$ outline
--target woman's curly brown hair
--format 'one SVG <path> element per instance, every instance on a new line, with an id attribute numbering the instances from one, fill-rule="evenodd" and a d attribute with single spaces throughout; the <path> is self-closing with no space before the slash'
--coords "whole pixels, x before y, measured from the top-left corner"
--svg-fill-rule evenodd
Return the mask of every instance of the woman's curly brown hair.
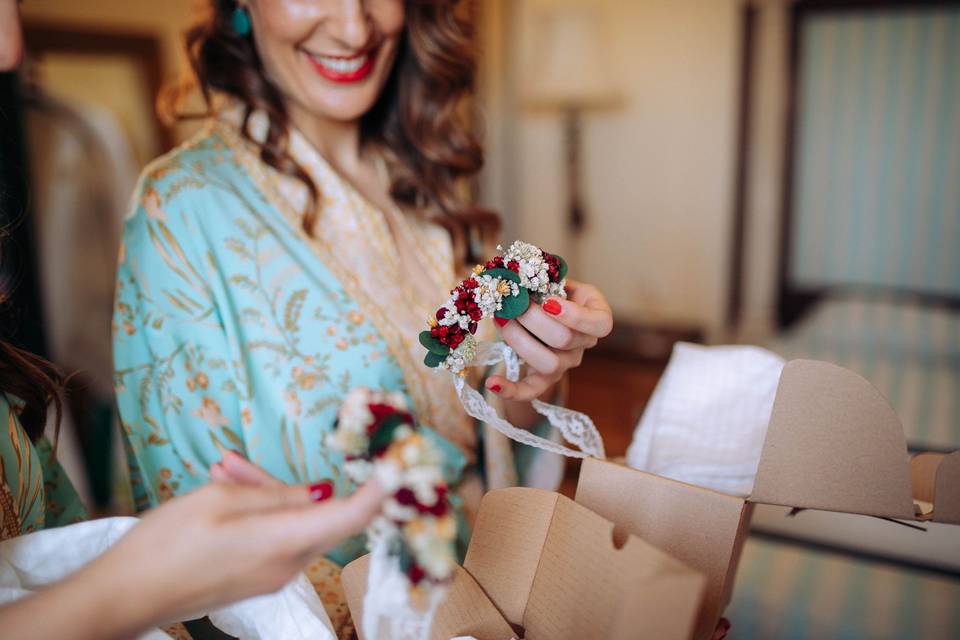
<path id="1" fill-rule="evenodd" d="M 497 216 L 491 212 L 465 208 L 458 191 L 460 181 L 479 172 L 484 159 L 481 146 L 473 131 L 470 107 L 476 72 L 476 54 L 471 20 L 462 17 L 458 0 L 405 0 L 405 29 L 394 66 L 376 104 L 361 119 L 361 142 L 366 145 L 376 145 L 385 153 L 391 182 L 390 195 L 401 208 L 420 211 L 450 230 L 458 256 L 464 261 L 473 257 L 469 248 L 488 243 L 500 228 Z M 245 138 L 256 143 L 249 130 L 249 119 L 254 110 L 264 111 L 269 122 L 266 138 L 259 146 L 261 160 L 280 172 L 294 177 L 306 185 L 311 197 L 301 225 L 309 235 L 317 220 L 318 188 L 287 151 L 289 121 L 281 92 L 267 77 L 252 37 L 236 35 L 230 20 L 238 5 L 236 0 L 212 0 L 209 15 L 185 34 L 189 61 L 209 111 L 216 92 L 239 98 L 246 107 L 241 131 Z"/>

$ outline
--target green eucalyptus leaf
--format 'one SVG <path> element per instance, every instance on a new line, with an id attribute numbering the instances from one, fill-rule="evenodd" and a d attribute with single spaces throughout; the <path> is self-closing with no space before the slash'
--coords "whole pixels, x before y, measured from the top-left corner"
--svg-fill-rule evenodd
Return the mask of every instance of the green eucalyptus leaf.
<path id="1" fill-rule="evenodd" d="M 444 357 L 450 352 L 449 346 L 443 344 L 438 340 L 432 336 L 430 331 L 422 331 L 419 335 L 419 342 L 432 353 Z"/>
<path id="2" fill-rule="evenodd" d="M 428 351 L 424 359 L 424 364 L 429 367 L 434 368 L 438 367 L 446 358 L 446 357 L 435 353 L 431 351 Z"/>
<path id="3" fill-rule="evenodd" d="M 370 455 L 387 448 L 392 443 L 394 432 L 400 425 L 406 422 L 404 418 L 398 414 L 393 414 L 385 418 L 380 424 L 375 433 L 371 436 L 368 449 Z"/>
<path id="4" fill-rule="evenodd" d="M 509 280 L 516 283 L 520 284 L 520 276 L 511 270 L 504 268 L 496 268 L 483 271 L 480 275 L 488 275 L 492 277 Z"/>
<path id="5" fill-rule="evenodd" d="M 528 309 L 530 302 L 529 290 L 521 287 L 517 296 L 505 296 L 502 301 L 502 309 L 496 312 L 496 317 L 509 320 L 517 318 L 521 315 Z"/>
<path id="6" fill-rule="evenodd" d="M 559 281 L 563 281 L 566 276 L 568 272 L 568 266 L 565 260 L 560 256 L 556 256 L 558 259 L 560 264 L 559 269 Z"/>

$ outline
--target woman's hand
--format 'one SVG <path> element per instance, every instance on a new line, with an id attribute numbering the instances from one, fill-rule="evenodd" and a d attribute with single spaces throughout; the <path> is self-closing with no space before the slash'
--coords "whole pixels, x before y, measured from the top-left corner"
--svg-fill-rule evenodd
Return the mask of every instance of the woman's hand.
<path id="1" fill-rule="evenodd" d="M 185 496 L 175 498 L 150 512 L 101 557 L 60 583 L 0 610 L 4 628 L 18 629 L 18 638 L 127 638 L 152 626 L 185 619 L 241 599 L 277 590 L 294 577 L 313 558 L 362 530 L 379 511 L 385 493 L 376 481 L 369 482 L 347 498 L 332 498 L 325 485 L 285 486 L 233 453 L 215 468 L 243 469 L 245 480 L 227 476 Z"/>
<path id="2" fill-rule="evenodd" d="M 378 512 L 384 495 L 376 481 L 369 483 L 347 498 L 327 500 L 320 504 L 315 503 L 316 491 L 306 486 L 231 484 L 216 482 L 186 496 L 173 500 L 150 513 L 134 529 L 103 556 L 99 574 L 104 581 L 125 574 L 133 578 L 130 593 L 153 593 L 152 597 L 137 598 L 148 608 L 162 604 L 162 615 L 153 621 L 175 620 L 257 594 L 275 591 L 292 579 L 311 559 L 327 551 L 343 540 L 360 532 Z"/>
<path id="3" fill-rule="evenodd" d="M 568 299 L 549 298 L 540 305 L 533 305 L 520 317 L 503 325 L 501 331 L 504 340 L 528 366 L 528 375 L 517 382 L 511 382 L 503 376 L 491 376 L 486 382 L 486 387 L 506 399 L 526 402 L 544 395 L 562 378 L 566 371 L 580 365 L 585 350 L 593 347 L 612 330 L 612 312 L 603 294 L 595 286 L 567 280 Z"/>

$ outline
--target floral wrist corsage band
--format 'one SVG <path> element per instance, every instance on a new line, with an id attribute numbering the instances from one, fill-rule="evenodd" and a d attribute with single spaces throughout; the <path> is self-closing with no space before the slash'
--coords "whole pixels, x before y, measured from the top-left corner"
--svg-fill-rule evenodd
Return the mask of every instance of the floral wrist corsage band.
<path id="1" fill-rule="evenodd" d="M 478 342 L 474 336 L 480 321 L 494 317 L 507 320 L 518 318 L 528 309 L 531 301 L 538 302 L 549 296 L 566 297 L 567 263 L 559 256 L 548 253 L 533 245 L 516 240 L 506 251 L 499 247 L 501 254 L 474 269 L 473 274 L 454 288 L 449 299 L 428 321 L 429 328 L 419 334 L 419 340 L 427 351 L 423 362 L 426 366 L 451 372 L 460 401 L 469 415 L 487 423 L 514 440 L 552 452 L 573 457 L 605 457 L 602 440 L 592 420 L 584 414 L 535 400 L 532 407 L 561 432 L 565 439 L 578 447 L 577 451 L 514 426 L 499 416 L 482 395 L 465 383 L 467 369 L 472 365 L 492 365 L 504 362 L 505 376 L 513 382 L 519 379 L 519 360 L 511 348 L 502 342 L 492 343 Z"/>
<path id="2" fill-rule="evenodd" d="M 566 297 L 565 279 L 568 268 L 563 258 L 543 251 L 535 246 L 517 241 L 506 252 L 475 268 L 472 276 L 462 281 L 451 293 L 451 297 L 428 322 L 430 328 L 419 335 L 420 342 L 428 350 L 423 362 L 428 366 L 446 369 L 459 374 L 473 361 L 477 353 L 477 344 L 474 335 L 481 320 L 495 317 L 508 320 L 517 318 L 527 310 L 532 298 L 538 302 L 548 296 Z"/>
<path id="3" fill-rule="evenodd" d="M 442 471 L 442 455 L 417 427 L 402 394 L 371 390 L 361 387 L 349 392 L 339 412 L 336 427 L 327 437 L 327 445 L 345 455 L 345 474 L 358 485 L 375 476 L 388 493 L 380 514 L 366 529 L 368 547 L 371 552 L 367 593 L 365 597 L 362 624 L 367 638 L 426 638 L 434 612 L 452 578 L 457 562 L 455 550 L 457 523 L 448 498 L 447 486 Z"/>

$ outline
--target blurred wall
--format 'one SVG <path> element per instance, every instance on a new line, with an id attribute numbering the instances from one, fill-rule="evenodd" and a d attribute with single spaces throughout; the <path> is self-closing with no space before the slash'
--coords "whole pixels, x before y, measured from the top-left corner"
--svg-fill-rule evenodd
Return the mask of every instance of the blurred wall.
<path id="1" fill-rule="evenodd" d="M 767 337 L 774 329 L 776 309 L 776 296 L 781 208 L 787 73 L 787 47 L 789 27 L 788 0 L 761 0 L 754 3 L 757 8 L 752 86 L 749 176 L 746 209 L 744 248 L 743 299 L 739 326 L 735 328 L 738 338 L 746 342 L 758 342 Z"/>
<path id="2" fill-rule="evenodd" d="M 576 247 L 566 231 L 561 117 L 528 112 L 519 101 L 519 90 L 531 71 L 527 66 L 535 23 L 544 10 L 563 0 L 479 0 L 482 11 L 481 101 L 486 123 L 487 168 L 481 179 L 482 200 L 500 211 L 505 219 L 505 238 L 524 238 L 575 257 L 574 275 L 600 285 L 612 300 L 620 322 L 701 326 L 713 337 L 722 337 L 727 292 L 740 36 L 740 0 L 588 0 L 601 12 L 611 70 L 625 98 L 619 108 L 586 116 L 583 134 L 584 187 L 591 224 Z M 748 202 L 747 271 L 745 285 L 745 324 L 752 333 L 765 331 L 772 306 L 779 179 L 785 0 L 763 0 L 760 4 L 757 66 L 754 81 L 754 145 Z M 175 81 L 183 69 L 182 36 L 202 0 L 28 0 L 21 7 L 25 19 L 92 28 L 155 33 L 162 43 L 165 81 Z"/>
<path id="3" fill-rule="evenodd" d="M 508 233 L 578 257 L 573 266 L 574 277 L 597 283 L 607 293 L 621 322 L 699 326 L 713 336 L 722 330 L 727 288 L 740 36 L 740 2 L 733 0 L 599 0 L 589 3 L 602 13 L 609 64 L 625 100 L 619 109 L 587 115 L 584 130 L 584 182 L 590 226 L 577 247 L 562 225 L 565 213 L 561 118 L 525 111 L 517 95 L 525 77 L 533 23 L 555 0 L 488 0 L 485 4 L 488 21 L 483 31 L 486 44 L 484 98 L 490 150 L 488 168 L 481 187 L 484 198 L 506 216 Z"/>
<path id="4" fill-rule="evenodd" d="M 183 33 L 191 23 L 196 11 L 204 2 L 200 0 L 29 0 L 21 4 L 21 12 L 25 22 L 44 22 L 60 27 L 74 27 L 80 30 L 130 32 L 155 35 L 161 43 L 164 80 L 164 85 L 176 82 L 187 65 L 183 49 Z M 183 139 L 192 128 L 177 130 L 177 139 Z"/>

